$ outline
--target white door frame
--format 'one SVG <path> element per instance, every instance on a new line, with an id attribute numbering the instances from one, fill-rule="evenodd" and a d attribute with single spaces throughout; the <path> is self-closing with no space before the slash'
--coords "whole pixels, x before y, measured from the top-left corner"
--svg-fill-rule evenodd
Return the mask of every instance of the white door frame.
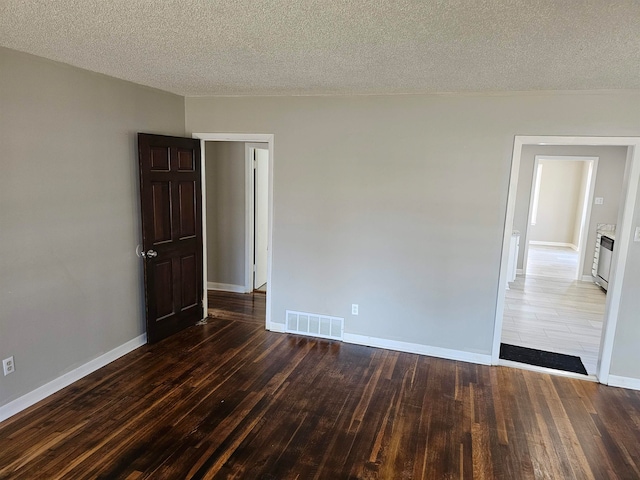
<path id="1" fill-rule="evenodd" d="M 509 185 L 498 287 L 492 354 L 492 364 L 498 365 L 505 302 L 507 270 L 510 242 L 513 224 L 521 156 L 523 145 L 566 145 L 589 146 L 619 146 L 628 147 L 623 189 L 623 202 L 618 214 L 616 237 L 616 246 L 612 261 L 612 270 L 606 302 L 603 331 L 596 375 L 600 383 L 609 384 L 609 379 L 613 346 L 617 323 L 624 276 L 633 225 L 633 216 L 640 178 L 640 137 L 618 137 L 574 136 L 570 137 L 554 136 L 522 136 L 515 136 Z"/>
<path id="2" fill-rule="evenodd" d="M 525 230 L 523 233 L 524 250 L 522 275 L 526 275 L 528 262 L 529 238 L 533 209 L 534 193 L 537 182 L 537 174 L 538 166 L 540 161 L 577 161 L 592 162 L 592 172 L 589 184 L 586 189 L 584 201 L 586 204 L 586 214 L 584 208 L 584 203 L 579 214 L 581 217 L 581 224 L 579 238 L 579 244 L 575 246 L 578 250 L 579 258 L 575 278 L 581 281 L 584 259 L 585 259 L 586 235 L 589 226 L 596 181 L 599 157 L 595 156 L 583 156 L 549 155 L 542 154 L 534 156 L 534 166 L 529 203 L 529 210 Z"/>
<path id="3" fill-rule="evenodd" d="M 193 133 L 192 138 L 200 139 L 201 145 L 202 202 L 203 255 L 203 282 L 204 286 L 203 301 L 204 314 L 206 318 L 208 305 L 207 290 L 207 248 L 206 225 L 206 208 L 205 141 L 220 141 L 268 144 L 269 156 L 268 210 L 269 214 L 268 225 L 268 245 L 272 248 L 273 242 L 272 228 L 273 224 L 273 196 L 274 134 L 213 133 Z M 249 175 L 252 169 L 252 164 L 250 169 L 245 165 L 245 223 L 246 227 L 245 248 L 245 285 L 252 286 L 252 274 L 247 273 L 250 268 L 252 272 L 253 254 L 253 237 L 252 233 L 253 227 L 252 219 L 253 179 L 253 174 Z M 272 255 L 273 249 L 269 247 L 267 257 L 267 280 L 269 287 L 266 294 L 266 312 L 265 325 L 267 329 L 271 329 L 271 319 L 272 285 L 271 277 L 272 265 Z M 249 161 L 248 157 L 245 153 L 245 164 Z"/>
<path id="4" fill-rule="evenodd" d="M 247 231 L 245 260 L 246 264 L 245 287 L 246 292 L 250 292 L 254 290 L 255 264 L 255 220 L 256 216 L 255 201 L 255 193 L 256 189 L 254 171 L 255 173 L 254 153 L 255 149 L 268 149 L 265 143 L 245 143 L 246 179 L 245 183 L 246 193 L 246 205 L 249 210 L 244 213 L 247 220 L 246 233 Z"/>

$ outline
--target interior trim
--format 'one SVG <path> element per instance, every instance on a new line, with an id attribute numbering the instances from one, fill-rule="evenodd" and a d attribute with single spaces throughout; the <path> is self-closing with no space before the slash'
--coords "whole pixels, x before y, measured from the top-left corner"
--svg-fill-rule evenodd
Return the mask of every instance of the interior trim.
<path id="1" fill-rule="evenodd" d="M 146 332 L 133 339 L 80 366 L 70 371 L 18 398 L 0 407 L 0 422 L 24 410 L 64 388 L 136 349 L 147 343 Z"/>
<path id="2" fill-rule="evenodd" d="M 633 378 L 629 377 L 614 375 L 609 375 L 608 381 L 608 385 L 613 387 L 617 387 L 635 390 L 640 390 L 640 379 Z"/>
<path id="3" fill-rule="evenodd" d="M 209 290 L 224 291 L 238 293 L 248 293 L 247 287 L 244 285 L 231 284 L 212 282 L 207 282 L 207 289 Z"/>
<path id="4" fill-rule="evenodd" d="M 485 365 L 491 365 L 491 354 L 482 354 L 444 348 L 400 341 L 367 336 L 349 333 L 344 332 L 343 341 L 347 343 L 380 348 L 408 353 L 412 353 L 446 359 Z"/>

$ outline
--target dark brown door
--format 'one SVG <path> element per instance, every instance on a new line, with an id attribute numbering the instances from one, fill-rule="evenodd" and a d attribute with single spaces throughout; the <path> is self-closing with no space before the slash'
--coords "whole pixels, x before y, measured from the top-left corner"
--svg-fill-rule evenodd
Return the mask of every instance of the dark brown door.
<path id="1" fill-rule="evenodd" d="M 155 343 L 195 323 L 203 318 L 202 234 L 200 141 L 194 139 L 144 134 L 138 134 L 145 290 L 147 339 L 149 343 Z"/>

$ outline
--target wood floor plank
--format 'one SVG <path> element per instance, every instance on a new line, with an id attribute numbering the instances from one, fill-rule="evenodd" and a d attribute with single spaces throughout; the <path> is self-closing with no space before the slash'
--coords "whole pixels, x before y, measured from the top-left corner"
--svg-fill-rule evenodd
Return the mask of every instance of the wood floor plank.
<path id="1" fill-rule="evenodd" d="M 264 329 L 265 295 L 222 294 L 210 294 L 211 317 L 205 324 L 197 325 L 155 345 L 144 346 L 0 424 L 0 479 L 305 479 L 531 479 L 640 478 L 640 393 L 587 382 L 501 367 L 488 367 L 323 340 L 269 332 Z"/>

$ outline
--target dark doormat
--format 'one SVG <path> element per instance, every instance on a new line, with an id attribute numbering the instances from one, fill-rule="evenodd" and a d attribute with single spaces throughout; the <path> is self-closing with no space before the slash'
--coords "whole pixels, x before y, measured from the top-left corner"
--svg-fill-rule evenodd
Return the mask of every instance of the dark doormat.
<path id="1" fill-rule="evenodd" d="M 528 348 L 524 347 L 501 343 L 499 357 L 506 360 L 559 370 L 588 375 L 580 357 Z"/>

